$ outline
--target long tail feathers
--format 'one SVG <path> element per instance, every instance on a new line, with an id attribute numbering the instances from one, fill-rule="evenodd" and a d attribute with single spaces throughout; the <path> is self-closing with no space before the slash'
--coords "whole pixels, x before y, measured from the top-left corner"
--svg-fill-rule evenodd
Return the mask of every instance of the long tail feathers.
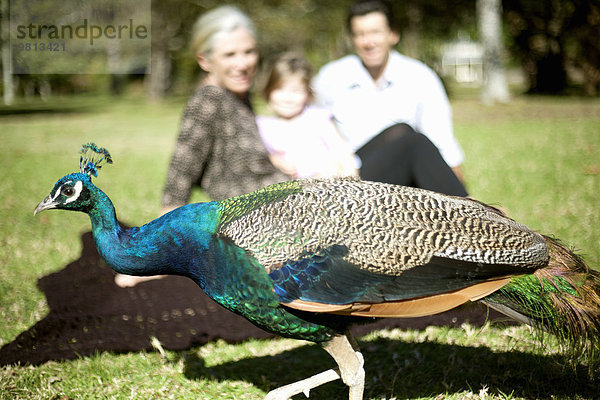
<path id="1" fill-rule="evenodd" d="M 600 273 L 588 268 L 581 258 L 569 250 L 557 240 L 546 237 L 550 252 L 550 259 L 547 267 L 537 270 L 534 274 L 515 277 L 506 286 L 483 299 L 484 303 L 511 317 L 553 334 L 573 359 L 584 361 L 590 368 L 590 372 L 600 366 Z"/>

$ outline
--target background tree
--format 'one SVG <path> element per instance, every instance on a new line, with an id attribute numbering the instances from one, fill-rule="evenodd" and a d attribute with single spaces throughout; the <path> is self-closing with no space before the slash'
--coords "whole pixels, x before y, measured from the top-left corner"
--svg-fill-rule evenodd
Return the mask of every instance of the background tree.
<path id="1" fill-rule="evenodd" d="M 575 11 L 571 23 L 570 31 L 573 37 L 569 39 L 568 47 L 572 52 L 572 58 L 567 61 L 575 67 L 581 70 L 583 83 L 583 90 L 588 95 L 597 95 L 600 91 L 600 2 L 584 1 L 574 1 Z"/>
<path id="2" fill-rule="evenodd" d="M 180 72 L 174 62 L 176 60 L 182 60 L 181 71 L 185 75 L 185 65 L 189 64 L 189 60 L 185 60 L 181 57 L 184 53 L 191 60 L 187 44 L 193 23 L 198 15 L 206 10 L 194 2 L 171 0 L 152 1 L 151 14 L 151 50 L 150 73 L 145 75 L 144 82 L 147 95 L 152 99 L 159 99 L 165 96 L 171 87 L 174 72 Z"/>
<path id="3" fill-rule="evenodd" d="M 9 20 L 8 16 L 9 4 L 9 0 L 0 0 L 0 31 L 1 33 L 0 38 L 2 58 L 2 67 L 3 81 L 2 79 L 3 87 L 3 101 L 5 105 L 11 105 L 14 100 L 14 86 L 10 66 L 10 58 L 9 27 Z"/>
<path id="4" fill-rule="evenodd" d="M 503 19 L 506 26 L 504 40 L 508 46 L 508 55 L 516 58 L 525 72 L 529 93 L 563 93 L 572 82 L 581 83 L 586 93 L 596 95 L 600 89 L 600 47 L 597 42 L 600 35 L 600 6 L 597 0 L 458 0 L 451 2 L 440 2 L 436 0 L 414 0 L 409 2 L 392 2 L 401 39 L 398 49 L 403 53 L 423 61 L 435 69 L 441 67 L 441 46 L 459 36 L 488 40 L 484 30 L 478 36 L 476 4 L 491 5 L 502 1 Z M 255 22 L 260 35 L 259 42 L 262 63 L 268 63 L 274 55 L 287 50 L 302 50 L 316 68 L 351 51 L 345 24 L 347 10 L 353 0 L 324 1 L 320 0 L 255 0 L 251 1 L 233 0 L 229 4 L 235 4 L 248 13 Z M 189 41 L 193 23 L 200 14 L 223 3 L 219 0 L 163 0 L 152 2 L 152 46 L 150 72 L 143 77 L 146 92 L 150 98 L 160 98 L 168 94 L 189 94 L 201 72 L 189 50 Z M 50 82 L 53 93 L 107 92 L 112 87 L 110 79 L 127 89 L 129 84 L 140 79 L 133 76 L 93 76 L 93 71 L 89 75 L 50 77 L 18 75 L 18 93 L 24 93 L 27 82 Z M 86 68 L 101 64 L 94 60 L 86 60 Z M 119 64 L 118 52 L 114 49 L 113 65 Z M 128 73 L 145 73 L 142 68 L 130 69 Z M 497 36 L 492 50 L 499 53 Z M 56 62 L 73 62 L 67 58 L 58 58 Z M 490 27 L 489 23 L 482 23 L 482 30 Z M 500 64 L 488 61 L 487 65 L 493 67 Z M 48 4 L 55 6 L 55 0 L 48 0 Z M 0 0 L 4 6 L 9 0 Z M 494 83 L 491 72 L 489 82 Z M 7 82 L 11 75 L 3 77 Z"/>
<path id="5" fill-rule="evenodd" d="M 482 91 L 482 101 L 487 104 L 491 104 L 497 102 L 507 102 L 509 99 L 509 94 L 505 71 L 503 64 L 504 50 L 502 34 L 502 15 L 501 0 L 477 0 L 477 16 L 479 37 L 484 49 L 484 58 L 483 62 L 484 72 L 484 81 Z"/>
<path id="6" fill-rule="evenodd" d="M 564 93 L 569 84 L 569 74 L 574 77 L 578 73 L 582 74 L 586 93 L 597 94 L 600 77 L 600 63 L 598 39 L 600 35 L 600 6 L 596 0 L 504 0 L 505 16 L 512 42 L 511 50 L 519 57 L 529 83 L 529 93 L 552 94 Z"/>

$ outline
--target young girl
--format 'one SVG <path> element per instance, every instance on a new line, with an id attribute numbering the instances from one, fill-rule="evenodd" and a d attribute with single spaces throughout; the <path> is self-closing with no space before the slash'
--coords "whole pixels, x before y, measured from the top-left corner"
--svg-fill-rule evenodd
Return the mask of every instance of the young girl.
<path id="1" fill-rule="evenodd" d="M 274 64 L 264 92 L 269 106 L 275 116 L 257 116 L 257 124 L 262 138 L 269 152 L 272 163 L 287 174 L 296 178 L 358 175 L 359 159 L 353 153 L 350 147 L 336 131 L 330 112 L 310 104 L 313 99 L 310 83 L 312 72 L 311 64 L 303 58 L 292 54 L 284 54 Z"/>

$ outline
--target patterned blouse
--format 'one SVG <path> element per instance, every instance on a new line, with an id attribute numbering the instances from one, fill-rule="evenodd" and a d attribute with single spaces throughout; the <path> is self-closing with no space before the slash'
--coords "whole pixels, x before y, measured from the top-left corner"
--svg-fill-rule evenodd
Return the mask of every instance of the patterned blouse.
<path id="1" fill-rule="evenodd" d="M 259 135 L 255 120 L 255 116 L 249 104 L 223 88 L 205 85 L 198 88 L 188 102 L 181 123 L 180 132 L 171 161 L 162 200 L 163 206 L 180 205 L 185 204 L 189 201 L 193 185 L 199 185 L 214 201 L 250 192 L 266 185 L 288 180 L 288 176 L 276 169 L 269 160 L 268 153 Z"/>

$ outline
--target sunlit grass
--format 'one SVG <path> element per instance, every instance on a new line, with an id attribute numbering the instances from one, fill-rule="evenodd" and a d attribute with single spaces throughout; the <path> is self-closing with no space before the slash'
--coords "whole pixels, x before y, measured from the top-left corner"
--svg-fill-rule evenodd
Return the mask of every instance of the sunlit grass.
<path id="1" fill-rule="evenodd" d="M 92 140 L 110 150 L 116 163 L 103 169 L 95 182 L 114 200 L 119 217 L 128 224 L 141 224 L 157 216 L 169 158 L 173 147 L 184 99 L 155 105 L 132 99 L 113 102 L 105 99 L 91 101 L 92 106 L 77 108 L 77 98 L 50 112 L 0 116 L 0 319 L 0 345 L 7 343 L 41 319 L 48 311 L 44 297 L 36 286 L 37 279 L 60 269 L 80 256 L 80 233 L 90 230 L 88 217 L 79 213 L 51 212 L 32 217 L 33 207 L 46 196 L 58 178 L 77 169 L 79 145 Z M 454 100 L 455 131 L 467 154 L 464 169 L 471 196 L 504 208 L 512 217 L 544 233 L 551 234 L 580 250 L 591 265 L 600 266 L 600 217 L 598 196 L 600 183 L 600 101 L 563 98 L 517 98 L 510 104 L 486 108 L 472 99 Z M 250 340 L 236 346 L 219 341 L 183 352 L 167 352 L 168 362 L 155 352 L 119 354 L 104 353 L 68 362 L 49 362 L 37 367 L 5 367 L 0 370 L 0 399 L 95 399 L 100 398 L 259 399 L 270 389 L 334 366 L 332 361 L 318 346 L 298 341 L 279 339 L 266 341 Z M 430 328 L 423 330 L 399 330 L 375 332 L 361 339 L 367 369 L 366 399 L 412 398 L 453 399 L 595 398 L 596 388 L 584 372 L 562 369 L 552 340 L 542 348 L 534 342 L 527 327 L 465 326 L 458 328 Z M 346 397 L 346 389 L 339 381 L 313 391 L 310 399 L 330 399 Z M 200 192 L 194 193 L 194 200 L 205 199 Z"/>

